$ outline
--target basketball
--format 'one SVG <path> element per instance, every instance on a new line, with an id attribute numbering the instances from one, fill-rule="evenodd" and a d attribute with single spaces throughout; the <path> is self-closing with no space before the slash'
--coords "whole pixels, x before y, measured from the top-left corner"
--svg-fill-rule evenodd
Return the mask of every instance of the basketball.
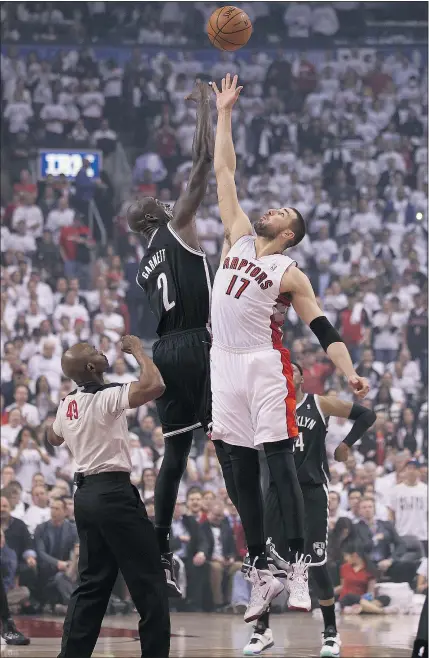
<path id="1" fill-rule="evenodd" d="M 225 51 L 233 51 L 237 50 L 246 44 L 249 40 L 252 33 L 252 24 L 248 15 L 236 6 L 225 6 L 214 11 L 209 20 L 206 29 L 210 42 L 216 47 Z"/>

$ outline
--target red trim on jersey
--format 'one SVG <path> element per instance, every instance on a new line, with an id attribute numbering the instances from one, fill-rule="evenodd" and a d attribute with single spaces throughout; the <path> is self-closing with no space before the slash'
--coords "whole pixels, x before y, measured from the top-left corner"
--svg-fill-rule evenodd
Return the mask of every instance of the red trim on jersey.
<path id="1" fill-rule="evenodd" d="M 282 346 L 282 332 L 278 324 L 274 321 L 274 317 L 271 315 L 271 327 L 273 348 L 279 352 L 282 365 L 282 373 L 286 380 L 286 394 L 285 398 L 286 416 L 286 425 L 288 438 L 294 438 L 298 436 L 298 430 L 296 418 L 296 395 L 293 380 L 293 370 L 289 350 Z"/>

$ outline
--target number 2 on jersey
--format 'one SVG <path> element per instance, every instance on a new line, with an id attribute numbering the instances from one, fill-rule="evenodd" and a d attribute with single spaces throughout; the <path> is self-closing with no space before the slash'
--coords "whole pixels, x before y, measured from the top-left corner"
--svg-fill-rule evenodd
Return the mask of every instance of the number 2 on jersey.
<path id="1" fill-rule="evenodd" d="M 298 437 L 295 442 L 295 449 L 299 449 L 301 452 L 304 451 L 304 446 L 303 435 L 301 431 L 298 435 Z"/>
<path id="2" fill-rule="evenodd" d="M 78 419 L 78 412 L 77 401 L 73 400 L 69 402 L 67 411 L 66 416 L 69 420 Z"/>
<path id="3" fill-rule="evenodd" d="M 167 277 L 165 273 L 161 273 L 158 277 L 157 282 L 157 287 L 159 290 L 162 289 L 162 300 L 164 308 L 166 312 L 170 311 L 175 305 L 175 302 L 173 301 L 170 302 L 168 298 L 168 282 Z"/>
<path id="4" fill-rule="evenodd" d="M 241 279 L 242 285 L 240 286 L 234 296 L 237 299 L 241 296 L 244 291 L 248 286 L 250 282 L 248 279 L 242 278 Z M 226 295 L 231 295 L 232 291 L 238 278 L 238 276 L 234 274 L 226 291 Z"/>

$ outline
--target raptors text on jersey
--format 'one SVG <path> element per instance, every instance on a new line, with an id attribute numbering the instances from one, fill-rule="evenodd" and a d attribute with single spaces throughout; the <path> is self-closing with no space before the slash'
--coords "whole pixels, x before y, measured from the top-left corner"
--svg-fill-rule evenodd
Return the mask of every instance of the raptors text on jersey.
<path id="1" fill-rule="evenodd" d="M 258 258 L 256 254 L 254 236 L 247 235 L 240 238 L 232 247 L 216 275 L 213 288 L 211 313 L 213 340 L 215 344 L 232 349 L 264 349 L 270 346 L 282 346 L 282 327 L 287 309 L 290 303 L 286 295 L 280 293 L 281 280 L 286 270 L 295 263 L 290 257 L 280 254 L 275 254 Z"/>

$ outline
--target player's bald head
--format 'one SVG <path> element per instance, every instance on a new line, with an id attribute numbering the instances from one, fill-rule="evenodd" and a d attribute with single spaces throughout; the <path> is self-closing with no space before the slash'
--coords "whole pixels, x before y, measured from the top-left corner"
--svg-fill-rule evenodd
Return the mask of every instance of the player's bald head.
<path id="1" fill-rule="evenodd" d="M 144 197 L 131 203 L 127 211 L 127 219 L 130 229 L 134 232 L 141 233 L 147 237 L 157 228 L 162 225 L 168 223 L 173 216 L 169 206 L 152 197 Z"/>
<path id="2" fill-rule="evenodd" d="M 70 378 L 77 383 L 81 383 L 92 380 L 96 381 L 100 376 L 109 366 L 107 359 L 103 353 L 99 352 L 92 346 L 87 343 L 78 343 L 66 350 L 63 355 L 61 361 L 62 369 L 66 377 Z"/>

